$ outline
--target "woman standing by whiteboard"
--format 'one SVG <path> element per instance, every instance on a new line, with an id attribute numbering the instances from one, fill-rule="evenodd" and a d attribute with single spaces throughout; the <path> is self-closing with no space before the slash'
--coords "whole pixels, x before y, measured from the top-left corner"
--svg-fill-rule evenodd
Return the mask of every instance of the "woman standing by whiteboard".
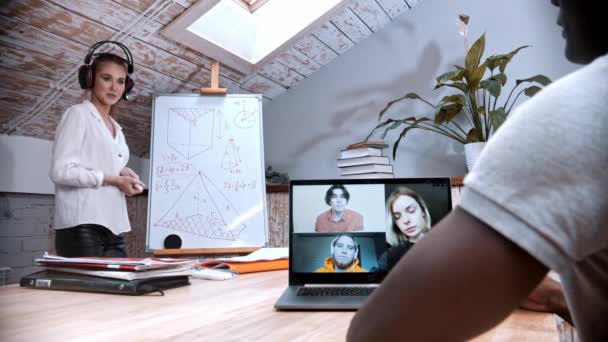
<path id="1" fill-rule="evenodd" d="M 91 98 L 66 110 L 57 128 L 53 151 L 50 176 L 55 184 L 55 208 L 54 227 L 56 231 L 55 243 L 57 254 L 68 257 L 96 256 L 119 257 L 126 257 L 124 234 L 131 230 L 127 212 L 125 195 L 130 196 L 143 192 L 143 186 L 137 174 L 126 166 L 129 158 L 129 151 L 121 128 L 110 114 L 112 106 L 122 99 L 126 99 L 133 86 L 133 81 L 129 77 L 133 70 L 133 61 L 129 50 L 119 42 L 101 41 L 92 46 L 78 74 L 81 89 L 91 89 Z M 115 44 L 125 52 L 126 60 L 112 53 L 93 54 L 96 49 L 105 44 Z"/>

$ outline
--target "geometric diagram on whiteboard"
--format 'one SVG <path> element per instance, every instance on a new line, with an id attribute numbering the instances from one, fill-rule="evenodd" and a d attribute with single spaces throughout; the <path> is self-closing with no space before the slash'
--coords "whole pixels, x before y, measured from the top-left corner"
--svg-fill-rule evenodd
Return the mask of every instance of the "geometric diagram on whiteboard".
<path id="1" fill-rule="evenodd" d="M 187 108 L 170 108 L 168 114 L 167 139 L 167 144 L 185 158 L 190 159 L 199 154 L 213 147 L 213 133 L 215 109 Z"/>
<path id="2" fill-rule="evenodd" d="M 160 227 L 181 231 L 212 239 L 229 240 L 233 241 L 238 240 L 241 232 L 246 226 L 236 209 L 211 180 L 200 171 L 187 186 L 179 197 L 171 207 L 154 225 Z"/>
<path id="3" fill-rule="evenodd" d="M 228 123 L 226 122 L 224 128 L 224 119 L 222 113 L 215 113 L 215 118 L 214 125 L 216 132 L 215 132 L 217 140 L 221 140 L 223 136 L 223 130 L 227 130 L 228 128 Z"/>
<path id="4" fill-rule="evenodd" d="M 237 114 L 234 119 L 234 123 L 237 127 L 242 128 L 249 128 L 253 127 L 256 123 L 256 113 L 251 111 L 246 111 L 245 101 L 243 101 L 242 104 L 242 110 L 238 113 Z"/>
<path id="5" fill-rule="evenodd" d="M 234 139 L 230 138 L 227 144 L 225 149 L 221 167 L 226 170 L 231 170 L 239 167 L 241 160 L 239 156 L 238 149 L 234 141 Z"/>

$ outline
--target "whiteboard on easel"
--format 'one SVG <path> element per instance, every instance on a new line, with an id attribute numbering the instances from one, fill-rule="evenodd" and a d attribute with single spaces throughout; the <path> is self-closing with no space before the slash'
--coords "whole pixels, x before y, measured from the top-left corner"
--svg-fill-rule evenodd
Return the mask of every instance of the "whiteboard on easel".
<path id="1" fill-rule="evenodd" d="M 147 251 L 167 248 L 164 241 L 169 236 L 178 235 L 184 249 L 251 247 L 264 246 L 267 240 L 267 227 L 262 125 L 262 97 L 258 95 L 203 96 L 190 94 L 168 94 L 154 97 L 153 107 L 148 208 Z"/>

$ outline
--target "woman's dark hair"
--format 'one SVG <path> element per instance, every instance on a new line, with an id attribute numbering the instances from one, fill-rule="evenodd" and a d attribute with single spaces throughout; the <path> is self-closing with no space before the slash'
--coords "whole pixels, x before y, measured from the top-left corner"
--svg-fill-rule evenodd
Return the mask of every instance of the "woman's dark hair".
<path id="1" fill-rule="evenodd" d="M 325 195 L 325 201 L 327 205 L 330 205 L 330 201 L 332 196 L 335 189 L 341 189 L 347 201 L 348 202 L 350 198 L 350 195 L 346 188 L 341 184 L 333 184 L 327 191 Z"/>

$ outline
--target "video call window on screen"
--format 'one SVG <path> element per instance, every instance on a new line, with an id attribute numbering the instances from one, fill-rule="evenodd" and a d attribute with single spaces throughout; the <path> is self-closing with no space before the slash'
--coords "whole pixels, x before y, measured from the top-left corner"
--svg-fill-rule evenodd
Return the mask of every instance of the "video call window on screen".
<path id="1" fill-rule="evenodd" d="M 312 273 L 341 273 L 388 272 L 401 257 L 430 230 L 432 226 L 451 210 L 449 182 L 443 184 L 414 182 L 410 184 L 356 184 L 340 183 L 321 185 L 294 185 L 292 189 L 292 241 L 293 255 L 292 266 L 295 272 Z"/>

